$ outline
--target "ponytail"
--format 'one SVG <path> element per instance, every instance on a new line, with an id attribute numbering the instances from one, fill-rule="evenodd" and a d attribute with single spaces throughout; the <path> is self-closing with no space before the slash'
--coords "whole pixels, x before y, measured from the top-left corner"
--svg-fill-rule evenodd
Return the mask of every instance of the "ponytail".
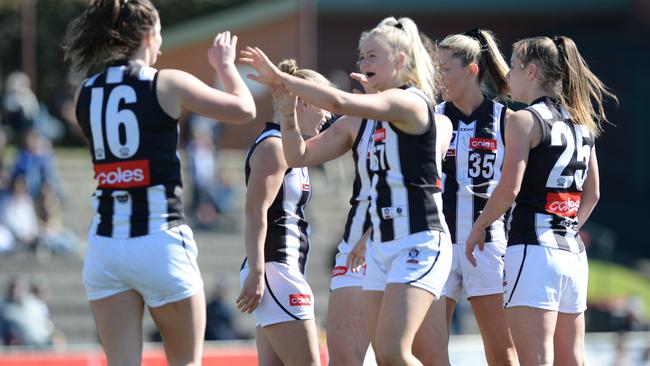
<path id="1" fill-rule="evenodd" d="M 93 66 L 116 60 L 130 58 L 136 52 L 147 32 L 153 29 L 158 19 L 158 13 L 150 0 L 93 0 L 81 15 L 74 19 L 68 26 L 62 45 L 65 54 L 64 59 L 71 64 L 72 70 L 85 76 Z"/>
<path id="2" fill-rule="evenodd" d="M 407 62 L 404 69 L 404 78 L 406 83 L 420 89 L 435 103 L 435 97 L 434 68 L 432 60 L 422 41 L 416 24 L 409 18 L 404 17 L 397 19 L 393 17 L 389 17 L 384 19 L 372 30 L 362 33 L 360 40 L 360 44 L 368 37 L 372 35 L 381 35 L 384 41 L 388 43 L 389 48 L 398 52 L 403 52 L 407 57 Z"/>
<path id="3" fill-rule="evenodd" d="M 518 41 L 513 46 L 513 51 L 516 57 L 526 65 L 534 63 L 541 69 L 540 81 L 542 86 L 553 93 L 561 102 L 575 123 L 585 126 L 595 136 L 599 136 L 602 132 L 602 124 L 609 122 L 604 112 L 603 101 L 606 96 L 618 103 L 618 99 L 597 76 L 592 73 L 587 64 L 580 54 L 575 43 L 570 37 L 562 36 L 552 39 L 545 37 L 536 37 Z"/>
<path id="4" fill-rule="evenodd" d="M 453 57 L 460 59 L 463 66 L 467 66 L 472 63 L 476 64 L 479 70 L 478 79 L 479 83 L 483 86 L 489 83 L 494 89 L 497 95 L 501 99 L 506 99 L 510 93 L 507 81 L 508 65 L 498 47 L 497 41 L 494 36 L 490 31 L 477 28 L 462 34 L 456 34 L 445 37 L 438 46 L 442 50 L 446 49 L 452 52 Z"/>

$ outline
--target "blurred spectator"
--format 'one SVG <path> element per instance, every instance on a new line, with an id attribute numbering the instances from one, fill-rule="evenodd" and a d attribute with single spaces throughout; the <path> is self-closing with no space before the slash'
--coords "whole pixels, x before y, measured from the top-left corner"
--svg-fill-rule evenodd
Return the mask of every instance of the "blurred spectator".
<path id="1" fill-rule="evenodd" d="M 612 303 L 611 314 L 611 326 L 613 331 L 621 333 L 624 332 L 648 330 L 648 323 L 645 317 L 645 305 L 643 299 L 637 295 L 633 295 Z"/>
<path id="2" fill-rule="evenodd" d="M 54 327 L 47 314 L 44 314 L 44 305 L 42 301 L 34 296 L 29 292 L 29 286 L 25 278 L 17 277 L 10 281 L 5 299 L 0 305 L 0 324 L 3 324 L 2 335 L 4 345 L 11 345 L 38 346 L 47 346 L 52 344 L 52 338 Z"/>
<path id="3" fill-rule="evenodd" d="M 34 128 L 36 118 L 39 112 L 39 103 L 35 95 L 31 89 L 31 81 L 28 75 L 22 72 L 17 71 L 8 75 L 2 100 L 3 109 L 5 113 L 3 121 L 9 129 L 13 138 L 19 141 L 29 131 Z"/>
<path id="4" fill-rule="evenodd" d="M 7 228 L 11 233 L 16 243 L 25 248 L 35 250 L 38 239 L 39 231 L 38 220 L 34 206 L 34 202 L 27 191 L 24 175 L 15 175 L 12 180 L 9 189 L 0 196 L 0 224 Z"/>
<path id="5" fill-rule="evenodd" d="M 51 144 L 43 135 L 33 129 L 25 135 L 24 142 L 24 146 L 18 150 L 12 176 L 21 175 L 25 177 L 28 191 L 31 196 L 34 200 L 40 200 L 42 195 L 43 188 L 47 185 L 57 195 L 59 199 L 63 199 L 63 192 L 62 185 L 55 166 L 54 155 Z"/>
<path id="6" fill-rule="evenodd" d="M 2 104 L 5 115 L 3 121 L 11 133 L 12 140 L 18 142 L 18 146 L 23 146 L 25 137 L 31 130 L 37 130 L 50 140 L 58 140 L 63 136 L 64 130 L 62 123 L 58 120 L 50 115 L 47 108 L 44 104 L 39 102 L 37 98 L 31 89 L 31 81 L 28 75 L 19 71 L 10 73 L 6 81 L 6 86 L 2 100 Z"/>
<path id="7" fill-rule="evenodd" d="M 224 282 L 220 282 L 215 285 L 211 298 L 208 299 L 207 304 L 206 331 L 205 336 L 205 340 L 223 340 L 246 339 L 250 338 L 237 330 L 234 325 L 234 320 L 233 309 L 231 303 L 233 301 L 228 301 L 228 290 L 227 286 Z"/>
<path id="8" fill-rule="evenodd" d="M 200 228 L 213 228 L 223 216 L 232 212 L 234 194 L 231 185 L 222 173 L 217 158 L 218 148 L 217 139 L 218 141 L 219 124 L 214 121 L 198 115 L 192 115 L 188 120 L 188 139 L 186 147 L 186 151 L 191 173 L 192 195 L 189 212 Z"/>
<path id="9" fill-rule="evenodd" d="M 36 276 L 31 284 L 31 294 L 37 302 L 41 313 L 44 318 L 50 319 L 49 300 L 50 290 L 47 278 L 43 275 Z M 60 346 L 66 344 L 66 339 L 64 333 L 54 325 L 51 337 L 51 344 L 55 346 Z"/>
<path id="10" fill-rule="evenodd" d="M 0 129 L 0 203 L 2 200 L 2 193 L 8 188 L 9 182 L 9 176 L 7 172 L 6 165 L 4 160 L 6 143 L 6 136 L 3 130 Z M 7 226 L 3 224 L 0 219 L 0 254 L 7 253 L 11 251 L 14 247 L 14 240 L 13 235 Z"/>
<path id="11" fill-rule="evenodd" d="M 76 252 L 79 248 L 80 241 L 77 235 L 71 230 L 63 225 L 63 219 L 61 209 L 61 201 L 47 183 L 42 189 L 40 198 L 36 207 L 37 216 L 41 219 L 40 224 L 40 230 L 39 245 L 50 250 L 53 254 L 70 253 Z"/>

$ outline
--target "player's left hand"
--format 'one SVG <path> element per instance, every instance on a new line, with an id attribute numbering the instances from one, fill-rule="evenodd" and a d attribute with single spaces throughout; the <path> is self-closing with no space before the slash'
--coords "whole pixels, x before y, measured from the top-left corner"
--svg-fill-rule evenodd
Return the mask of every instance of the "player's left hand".
<path id="1" fill-rule="evenodd" d="M 360 239 L 355 245 L 352 250 L 347 256 L 346 261 L 346 265 L 348 269 L 352 272 L 360 272 L 362 267 L 365 266 L 366 241 L 363 237 L 361 241 Z"/>
<path id="2" fill-rule="evenodd" d="M 466 242 L 465 254 L 470 263 L 475 267 L 477 266 L 476 261 L 474 254 L 475 247 L 478 245 L 479 250 L 482 251 L 484 250 L 485 242 L 485 229 L 477 227 L 478 226 L 474 225 L 471 230 L 468 238 Z"/>

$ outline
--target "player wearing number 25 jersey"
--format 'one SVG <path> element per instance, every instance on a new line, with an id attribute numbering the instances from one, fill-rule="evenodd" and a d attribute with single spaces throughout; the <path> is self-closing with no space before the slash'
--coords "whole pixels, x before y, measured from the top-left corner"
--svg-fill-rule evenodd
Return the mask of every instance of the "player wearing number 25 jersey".
<path id="1" fill-rule="evenodd" d="M 475 266 L 474 247 L 483 245 L 486 227 L 513 205 L 508 235 L 508 245 L 505 257 L 504 306 L 520 364 L 554 364 L 554 359 L 573 365 L 584 365 L 584 311 L 586 307 L 588 268 L 585 248 L 578 234 L 599 199 L 599 175 L 594 139 L 602 131 L 601 123 L 607 120 L 603 110 L 603 96 L 616 98 L 589 69 L 573 41 L 567 37 L 537 37 L 520 40 L 514 44 L 508 81 L 513 100 L 526 103 L 530 106 L 509 116 L 506 123 L 506 152 L 501 179 L 473 227 L 466 244 L 466 256 Z"/>
<path id="2" fill-rule="evenodd" d="M 205 325 L 205 302 L 202 277 L 197 264 L 198 250 L 191 230 L 182 215 L 180 162 L 177 153 L 178 119 L 185 110 L 230 123 L 246 123 L 255 117 L 255 106 L 253 98 L 234 65 L 237 38 L 226 32 L 218 34 L 208 52 L 208 60 L 224 86 L 223 91 L 210 87 L 189 73 L 174 69 L 157 70 L 152 67 L 157 61 L 162 43 L 160 18 L 151 0 L 91 0 L 84 11 L 69 24 L 63 44 L 67 61 L 71 62 L 73 70 L 84 75 L 94 66 L 102 70 L 83 82 L 76 93 L 76 117 L 89 143 L 97 187 L 93 199 L 94 216 L 88 235 L 88 243 L 83 266 L 83 282 L 107 361 L 108 366 L 141 365 L 143 312 L 146 305 L 162 337 L 168 364 L 200 365 Z"/>

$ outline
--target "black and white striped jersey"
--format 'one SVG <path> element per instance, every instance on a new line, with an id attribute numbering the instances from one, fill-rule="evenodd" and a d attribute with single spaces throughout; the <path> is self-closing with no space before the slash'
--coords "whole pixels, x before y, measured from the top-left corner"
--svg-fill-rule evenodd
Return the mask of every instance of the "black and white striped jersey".
<path id="1" fill-rule="evenodd" d="M 282 184 L 274 200 L 267 211 L 267 229 L 264 246 L 265 262 L 278 262 L 299 268 L 304 275 L 309 249 L 310 228 L 305 218 L 304 209 L 311 197 L 311 185 L 307 168 L 290 168 L 285 172 Z M 247 186 L 251 171 L 250 159 L 254 150 L 260 143 L 268 138 L 281 138 L 280 125 L 269 122 L 254 142 L 247 153 L 245 165 L 245 173 Z"/>
<path id="2" fill-rule="evenodd" d="M 407 91 L 425 99 L 429 107 L 429 127 L 423 134 L 413 135 L 401 131 L 389 121 L 369 121 L 373 126 L 373 132 L 369 142 L 369 159 L 368 170 L 371 177 L 371 203 L 370 212 L 373 233 L 372 238 L 373 242 L 388 242 L 409 235 L 428 230 L 448 231 L 442 211 L 441 184 L 441 157 L 437 141 L 436 125 L 430 100 L 420 90 L 410 87 Z"/>
<path id="3" fill-rule="evenodd" d="M 534 115 L 534 119 L 540 124 L 542 131 L 542 139 L 538 146 L 530 150 L 529 156 L 520 191 L 513 206 L 508 237 L 508 245 L 527 244 L 535 244 L 575 252 L 581 252 L 585 249 L 577 230 L 577 214 L 580 204 L 583 184 L 587 177 L 590 154 L 595 142 L 594 137 L 585 126 L 574 123 L 564 108 L 555 101 L 547 97 L 542 97 L 533 102 L 527 109 Z"/>
<path id="4" fill-rule="evenodd" d="M 464 244 L 475 220 L 478 218 L 500 178 L 505 151 L 504 146 L 504 121 L 507 108 L 502 104 L 485 97 L 483 103 L 467 117 L 452 102 L 444 102 L 436 106 L 436 112 L 447 116 L 453 124 L 453 133 L 449 148 L 442 164 L 443 180 L 443 210 L 453 243 Z M 505 219 L 502 217 L 494 222 L 486 232 L 486 242 L 506 241 Z"/>
<path id="5" fill-rule="evenodd" d="M 179 156 L 177 151 L 178 121 L 163 111 L 157 99 L 156 88 L 158 70 L 130 61 L 120 61 L 112 64 L 103 71 L 86 80 L 81 88 L 76 107 L 76 116 L 83 131 L 89 142 L 95 175 L 98 185 L 93 197 L 93 205 L 95 213 L 90 232 L 97 235 L 118 238 L 136 237 L 171 228 L 185 222 L 181 205 L 182 188 Z"/>
<path id="6" fill-rule="evenodd" d="M 353 183 L 353 190 L 350 202 L 352 206 L 347 217 L 343 239 L 347 244 L 354 245 L 359 240 L 370 226 L 370 218 L 369 214 L 371 181 L 368 170 L 368 143 L 373 132 L 374 123 L 369 123 L 367 119 L 363 119 L 352 147 L 352 156 L 355 168 L 355 177 Z"/>

